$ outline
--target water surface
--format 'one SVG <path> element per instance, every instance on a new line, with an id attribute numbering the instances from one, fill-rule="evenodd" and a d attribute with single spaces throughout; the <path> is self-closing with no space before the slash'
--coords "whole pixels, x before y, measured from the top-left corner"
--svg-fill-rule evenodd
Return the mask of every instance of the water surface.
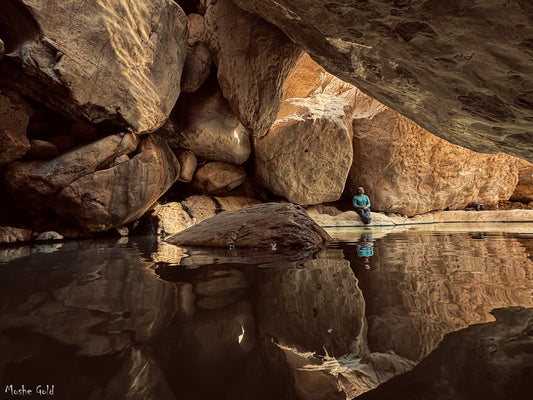
<path id="1" fill-rule="evenodd" d="M 343 231 L 341 241 L 317 252 L 281 254 L 277 252 L 184 249 L 147 238 L 111 240 L 91 240 L 48 245 L 10 247 L 0 250 L 0 389 L 54 385 L 53 398 L 84 399 L 152 398 L 157 399 L 349 399 L 411 368 L 436 347 L 445 334 L 474 324 L 493 320 L 490 309 L 512 305 L 533 306 L 533 234 L 506 232 L 488 227 L 484 229 L 440 232 L 410 231 L 386 234 L 377 230 Z"/>

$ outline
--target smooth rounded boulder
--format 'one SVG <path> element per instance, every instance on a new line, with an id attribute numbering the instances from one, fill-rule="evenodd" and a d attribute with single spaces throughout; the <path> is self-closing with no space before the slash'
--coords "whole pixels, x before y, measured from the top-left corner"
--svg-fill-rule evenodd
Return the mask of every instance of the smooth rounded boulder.
<path id="1" fill-rule="evenodd" d="M 329 235 L 309 217 L 302 207 L 288 203 L 264 203 L 243 208 L 239 210 L 223 212 L 175 235 L 166 240 L 171 243 L 180 245 L 237 248 L 244 247 L 255 248 L 267 248 L 273 250 L 288 248 L 311 248 L 320 246 L 326 243 L 331 239 Z"/>

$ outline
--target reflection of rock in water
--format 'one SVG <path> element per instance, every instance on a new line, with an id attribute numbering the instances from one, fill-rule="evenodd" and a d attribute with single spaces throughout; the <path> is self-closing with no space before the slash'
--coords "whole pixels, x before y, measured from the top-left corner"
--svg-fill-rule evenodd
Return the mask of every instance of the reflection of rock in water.
<path id="1" fill-rule="evenodd" d="M 470 324 L 491 321 L 489 313 L 492 308 L 514 305 L 532 306 L 531 290 L 533 283 L 533 263 L 524 247 L 519 240 L 491 234 L 486 241 L 472 240 L 468 234 L 456 233 L 449 237 L 443 236 L 438 241 L 432 234 L 420 233 L 392 235 L 376 242 L 376 254 L 372 260 L 374 271 L 359 273 L 360 282 L 367 304 L 367 314 L 369 329 L 368 338 L 371 350 L 383 352 L 391 349 L 398 354 L 413 360 L 419 360 L 436 347 L 445 333 L 460 329 Z"/>
<path id="2" fill-rule="evenodd" d="M 530 398 L 533 391 L 533 339 L 533 308 L 512 307 L 495 310 L 496 322 L 480 324 L 446 335 L 441 344 L 411 371 L 392 379 L 376 389 L 362 395 L 360 399 L 369 400 L 408 399 L 454 399 L 521 400 Z"/>
<path id="3" fill-rule="evenodd" d="M 304 263 L 303 268 L 283 270 L 277 269 L 258 269 L 256 278 L 258 295 L 257 304 L 258 323 L 264 336 L 273 336 L 280 344 L 294 346 L 304 351 L 309 351 L 336 356 L 352 353 L 358 354 L 367 347 L 364 335 L 364 300 L 348 261 L 344 259 L 342 251 L 331 249 L 320 254 L 318 258 Z"/>

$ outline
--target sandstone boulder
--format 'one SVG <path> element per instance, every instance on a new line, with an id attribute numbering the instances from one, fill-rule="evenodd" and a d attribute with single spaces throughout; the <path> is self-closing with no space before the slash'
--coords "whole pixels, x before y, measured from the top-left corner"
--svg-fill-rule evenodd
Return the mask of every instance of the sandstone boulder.
<path id="1" fill-rule="evenodd" d="M 327 94 L 320 94 L 306 99 L 289 99 L 285 100 L 279 114 L 283 118 L 277 119 L 266 136 L 254 140 L 255 161 L 257 177 L 262 184 L 276 194 L 284 197 L 291 202 L 306 205 L 338 200 L 342 194 L 352 160 L 353 151 L 351 144 L 352 138 L 351 127 L 346 124 L 345 101 L 341 98 Z"/>
<path id="2" fill-rule="evenodd" d="M 193 151 L 196 156 L 207 160 L 218 161 L 239 165 L 247 160 L 251 152 L 251 148 L 248 130 L 242 125 L 227 103 L 219 89 L 208 89 L 195 93 L 194 97 L 188 97 L 179 111 L 180 126 L 184 128 L 179 132 L 177 142 L 180 147 Z"/>
<path id="3" fill-rule="evenodd" d="M 340 78 L 355 85 L 367 94 L 411 119 L 431 132 L 452 142 L 475 150 L 495 153 L 501 151 L 533 161 L 531 121 L 533 102 L 533 24 L 533 7 L 526 1 L 509 2 L 505 0 L 490 1 L 474 0 L 458 7 L 457 2 L 419 1 L 400 0 L 394 1 L 325 2 L 318 0 L 235 0 L 239 6 L 264 18 L 284 31 L 287 36 L 300 45 L 321 65 Z"/>
<path id="4" fill-rule="evenodd" d="M 275 249 L 288 248 L 311 248 L 324 244 L 330 239 L 329 235 L 312 220 L 301 207 L 292 204 L 268 203 L 263 203 L 238 210 L 225 212 L 208 219 L 169 238 L 170 243 L 183 245 L 221 247 L 254 247 Z"/>
<path id="5" fill-rule="evenodd" d="M 31 107 L 18 94 L 11 90 L 0 87 L 0 166 L 18 159 L 31 149 L 30 143 L 26 136 L 26 131 L 32 111 Z"/>
<path id="6" fill-rule="evenodd" d="M 135 230 L 136 233 L 145 235 L 165 237 L 166 236 L 175 234 L 195 224 L 195 222 L 191 216 L 185 211 L 180 203 L 174 202 L 163 204 L 156 204 L 152 210 L 142 217 L 138 227 Z"/>
<path id="7" fill-rule="evenodd" d="M 212 58 L 208 48 L 205 42 L 205 28 L 203 16 L 193 13 L 187 15 L 188 21 L 188 28 L 189 34 L 188 39 L 187 54 L 181 79 L 181 88 L 182 92 L 194 92 L 200 88 L 210 74 L 211 70 Z"/>
<path id="8" fill-rule="evenodd" d="M 242 184 L 246 178 L 246 172 L 242 167 L 220 162 L 210 162 L 199 167 L 194 174 L 193 184 L 196 189 L 205 194 L 220 194 L 226 192 L 228 192 Z"/>
<path id="9" fill-rule="evenodd" d="M 42 140 L 34 139 L 30 141 L 31 148 L 27 155 L 33 159 L 51 159 L 55 157 L 59 156 L 59 151 L 58 147 L 54 144 L 48 141 Z"/>
<path id="10" fill-rule="evenodd" d="M 135 132 L 151 132 L 161 126 L 169 114 L 180 92 L 179 83 L 186 52 L 187 22 L 186 16 L 176 3 L 170 0 L 123 2 L 107 0 L 85 3 L 77 1 L 66 2 L 58 0 L 43 2 L 32 0 L 24 0 L 4 7 L 0 23 L 5 41 L 7 55 L 3 61 L 1 79 L 5 84 L 13 86 L 22 93 L 69 117 L 94 123 L 108 121 Z"/>
<path id="11" fill-rule="evenodd" d="M 174 155 L 166 143 L 154 135 L 150 135 L 140 143 L 137 154 L 127 161 L 110 168 L 99 170 L 83 176 L 62 189 L 57 196 L 58 202 L 51 205 L 57 213 L 76 220 L 85 228 L 91 231 L 104 231 L 114 227 L 121 226 L 142 216 L 157 200 L 160 196 L 166 192 L 179 177 L 179 165 Z"/>
<path id="12" fill-rule="evenodd" d="M 201 196 L 195 195 L 197 196 L 191 196 L 181 202 L 182 207 L 187 210 L 188 214 L 192 216 L 197 224 L 198 223 L 206 219 L 214 216 L 224 211 L 238 210 L 248 206 L 255 205 L 261 203 L 260 201 L 252 198 L 244 197 L 227 196 L 223 197 L 212 197 L 203 195 Z"/>
<path id="13" fill-rule="evenodd" d="M 183 182 L 191 182 L 197 167 L 197 159 L 195 155 L 192 151 L 184 150 L 180 150 L 176 156 L 178 161 L 180 165 L 180 173 L 179 180 Z"/>
<path id="14" fill-rule="evenodd" d="M 140 140 L 135 134 L 118 134 L 109 136 L 85 146 L 70 151 L 48 161 L 39 161 L 15 162 L 9 165 L 4 176 L 7 189 L 15 199 L 23 203 L 29 209 L 39 209 L 39 204 L 53 198 L 62 189 L 78 179 L 99 169 L 104 169 L 118 157 L 135 151 Z"/>
<path id="15" fill-rule="evenodd" d="M 378 106 L 373 109 L 366 109 L 362 115 L 355 114 L 353 121 L 354 142 L 354 160 L 346 185 L 346 193 L 353 197 L 358 186 L 363 186 L 370 198 L 373 210 L 398 213 L 410 216 L 435 210 L 454 209 L 462 209 L 470 201 L 477 200 L 489 207 L 495 206 L 500 199 L 507 200 L 513 192 L 517 182 L 517 158 L 504 154 L 490 155 L 478 153 L 450 143 L 433 135 L 393 110 Z"/>
<path id="16" fill-rule="evenodd" d="M 218 68 L 218 80 L 224 96 L 242 123 L 257 137 L 263 136 L 274 121 L 280 105 L 283 83 L 301 55 L 301 50 L 284 35 L 280 30 L 261 19 L 241 10 L 230 0 L 220 0 L 207 5 L 205 16 L 206 34 L 209 47 Z"/>
<path id="17" fill-rule="evenodd" d="M 0 243 L 9 243 L 29 241 L 32 235 L 32 230 L 24 228 L 19 228 L 8 226 L 0 226 Z"/>
<path id="18" fill-rule="evenodd" d="M 518 182 L 516 187 L 510 199 L 513 201 L 524 202 L 524 203 L 533 201 L 533 164 L 525 161 L 521 161 L 519 165 L 518 174 Z"/>

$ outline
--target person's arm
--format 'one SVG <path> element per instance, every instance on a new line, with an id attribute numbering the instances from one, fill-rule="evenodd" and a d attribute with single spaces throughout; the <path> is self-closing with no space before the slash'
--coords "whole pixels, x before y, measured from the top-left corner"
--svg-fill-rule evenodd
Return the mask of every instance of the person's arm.
<path id="1" fill-rule="evenodd" d="M 366 196 L 367 203 L 367 207 L 370 208 L 371 204 L 368 196 Z"/>

